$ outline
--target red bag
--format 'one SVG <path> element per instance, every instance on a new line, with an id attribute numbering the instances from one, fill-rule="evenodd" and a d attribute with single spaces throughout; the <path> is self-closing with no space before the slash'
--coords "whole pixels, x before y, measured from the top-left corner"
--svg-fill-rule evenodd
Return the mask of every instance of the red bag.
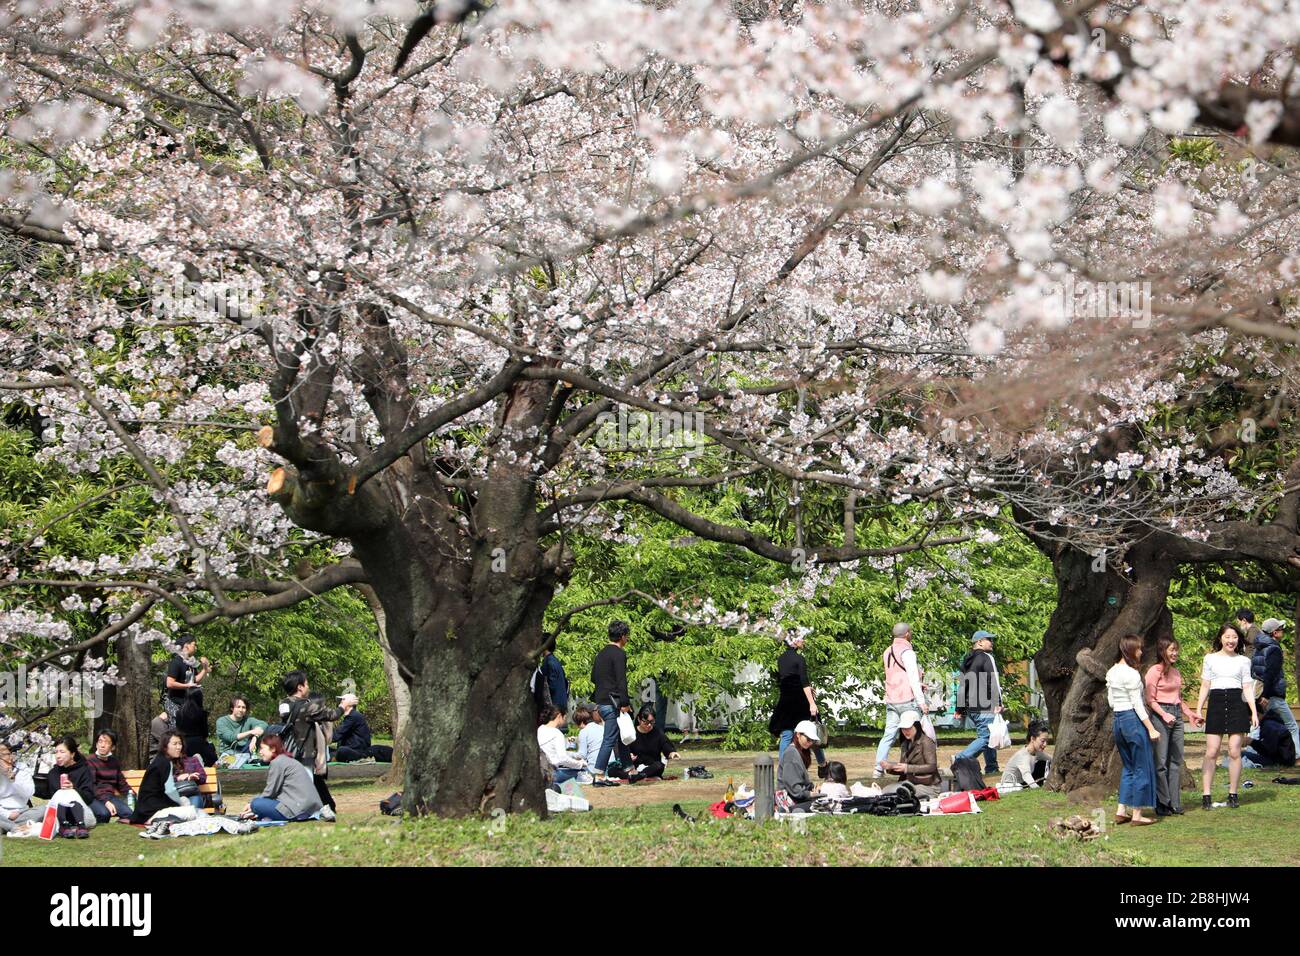
<path id="1" fill-rule="evenodd" d="M 942 814 L 958 814 L 979 812 L 976 803 L 976 799 L 973 791 L 961 791 L 940 797 L 938 804 L 938 812 Z"/>
<path id="2" fill-rule="evenodd" d="M 971 791 L 976 801 L 995 800 L 999 799 L 999 794 L 996 788 L 986 788 L 978 790 Z"/>
<path id="3" fill-rule="evenodd" d="M 712 815 L 719 818 L 729 819 L 734 815 L 727 810 L 728 803 L 724 800 L 712 804 L 709 809 Z"/>
<path id="4" fill-rule="evenodd" d="M 58 828 L 58 808 L 52 803 L 48 803 L 46 807 L 39 835 L 42 840 L 53 840 Z"/>

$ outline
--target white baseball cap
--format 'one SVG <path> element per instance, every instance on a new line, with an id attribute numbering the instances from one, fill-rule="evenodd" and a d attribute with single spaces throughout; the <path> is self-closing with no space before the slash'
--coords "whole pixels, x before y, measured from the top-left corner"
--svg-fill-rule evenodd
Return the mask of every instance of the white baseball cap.
<path id="1" fill-rule="evenodd" d="M 910 727 L 921 721 L 921 716 L 917 711 L 909 710 L 901 714 L 899 718 L 900 727 Z"/>
<path id="2" fill-rule="evenodd" d="M 810 720 L 803 720 L 798 723 L 794 729 L 795 734 L 803 734 L 811 740 L 816 741 L 819 739 L 819 735 L 816 724 Z"/>

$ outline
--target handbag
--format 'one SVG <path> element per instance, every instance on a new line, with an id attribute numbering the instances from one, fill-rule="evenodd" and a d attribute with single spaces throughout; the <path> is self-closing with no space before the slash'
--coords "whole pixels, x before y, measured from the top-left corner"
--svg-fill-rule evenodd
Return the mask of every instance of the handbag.
<path id="1" fill-rule="evenodd" d="M 183 798 L 187 798 L 196 796 L 200 793 L 199 784 L 195 781 L 191 779 L 187 780 L 176 781 L 175 785 L 178 795 Z"/>
<path id="2" fill-rule="evenodd" d="M 825 724 L 819 717 L 814 721 L 817 729 L 817 741 L 820 746 L 824 747 L 828 745 L 829 739 L 829 734 Z"/>

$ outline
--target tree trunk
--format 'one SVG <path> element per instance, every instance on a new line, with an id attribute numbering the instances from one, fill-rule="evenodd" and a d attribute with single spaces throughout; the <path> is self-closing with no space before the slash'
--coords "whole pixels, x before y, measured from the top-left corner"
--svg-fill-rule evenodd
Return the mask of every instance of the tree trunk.
<path id="1" fill-rule="evenodd" d="M 149 747 L 149 730 L 151 721 L 161 709 L 157 698 L 158 686 L 150 676 L 150 645 L 139 645 L 128 635 L 121 635 L 114 642 L 119 676 L 126 682 L 119 686 L 106 688 L 104 713 L 95 723 L 95 729 L 112 728 L 119 736 L 116 755 L 124 768 L 140 768 L 145 766 Z"/>
<path id="2" fill-rule="evenodd" d="M 393 652 L 387 636 L 387 620 L 382 603 L 371 586 L 357 584 L 357 589 L 367 601 L 375 618 L 377 629 L 377 639 L 383 653 L 383 667 L 390 698 L 390 710 L 392 718 L 393 752 L 393 766 L 387 778 L 393 785 L 399 785 L 404 778 L 404 770 L 407 760 L 407 741 L 405 733 L 409 723 L 411 695 L 409 682 Z"/>
<path id="3" fill-rule="evenodd" d="M 1052 558 L 1058 584 L 1058 604 L 1035 662 L 1043 686 L 1053 730 L 1056 756 L 1048 786 L 1053 789 L 1073 790 L 1098 783 L 1117 784 L 1120 766 L 1112 737 L 1112 713 L 1106 698 L 1105 673 L 1117 659 L 1120 637 L 1133 632 L 1144 639 L 1144 661 L 1153 661 L 1155 641 L 1163 634 L 1172 634 L 1172 617 L 1165 604 L 1176 562 L 1138 544 L 1124 558 L 1132 570 L 1126 577 L 1109 568 L 1094 570 L 1099 564 L 1092 556 L 1062 546 Z"/>

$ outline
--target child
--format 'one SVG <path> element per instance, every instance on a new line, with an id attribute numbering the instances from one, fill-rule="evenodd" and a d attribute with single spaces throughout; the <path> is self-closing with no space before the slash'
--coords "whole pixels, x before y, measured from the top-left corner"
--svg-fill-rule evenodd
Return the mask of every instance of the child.
<path id="1" fill-rule="evenodd" d="M 827 768 L 827 775 L 819 790 L 820 796 L 827 797 L 837 800 L 847 800 L 853 797 L 847 784 L 847 772 L 843 763 L 836 761 L 830 761 Z"/>
<path id="2" fill-rule="evenodd" d="M 594 767 L 603 738 L 603 720 L 597 708 L 589 708 L 582 706 L 575 711 L 574 720 L 579 728 L 577 748 L 577 755 L 585 760 L 588 767 Z"/>

